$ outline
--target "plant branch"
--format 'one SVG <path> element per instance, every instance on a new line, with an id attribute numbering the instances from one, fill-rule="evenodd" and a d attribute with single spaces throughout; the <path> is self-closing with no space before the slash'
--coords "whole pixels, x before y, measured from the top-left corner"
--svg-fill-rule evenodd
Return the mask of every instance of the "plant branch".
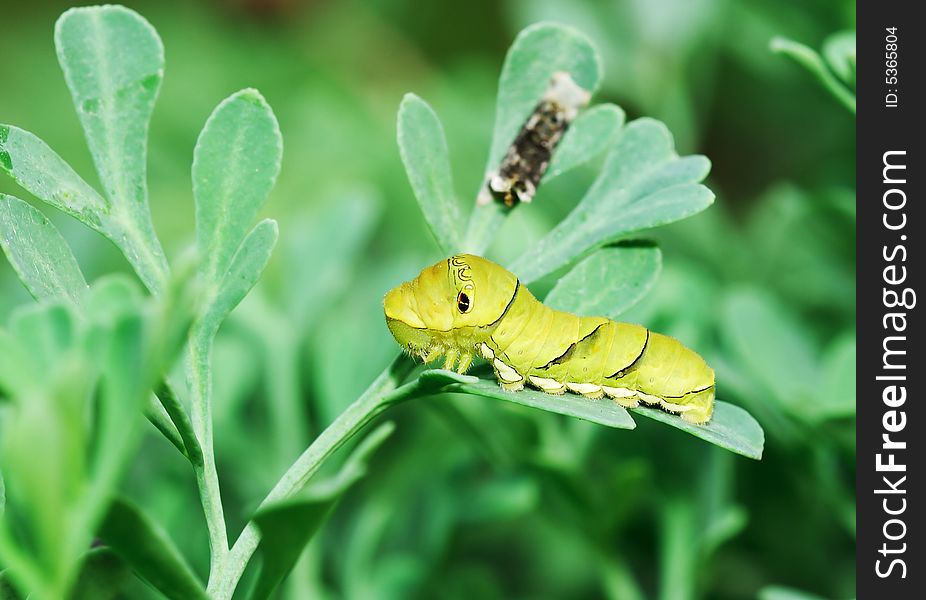
<path id="1" fill-rule="evenodd" d="M 212 391 L 209 364 L 213 335 L 199 327 L 195 327 L 190 336 L 188 369 L 192 396 L 191 409 L 191 418 L 193 430 L 201 448 L 202 461 L 193 465 L 198 489 L 208 529 L 211 561 L 209 582 L 211 584 L 215 576 L 223 570 L 223 565 L 229 551 L 225 519 L 215 461 L 213 442 L 211 401 Z"/>
<path id="2" fill-rule="evenodd" d="M 826 65 L 818 53 L 806 45 L 786 38 L 776 37 L 771 41 L 770 46 L 774 52 L 785 54 L 804 67 L 818 78 L 823 85 L 847 108 L 854 113 L 856 112 L 856 96 L 844 83 L 840 81 Z"/>
<path id="3" fill-rule="evenodd" d="M 259 509 L 292 496 L 301 489 L 329 457 L 372 420 L 391 406 L 420 393 L 421 385 L 416 381 L 400 386 L 415 365 L 406 355 L 401 355 L 386 368 L 358 399 L 343 412 L 324 430 L 289 468 L 262 502 Z M 244 529 L 228 555 L 222 574 L 210 579 L 207 593 L 213 598 L 224 600 L 230 599 L 247 564 L 257 547 L 261 537 L 253 519 Z"/>

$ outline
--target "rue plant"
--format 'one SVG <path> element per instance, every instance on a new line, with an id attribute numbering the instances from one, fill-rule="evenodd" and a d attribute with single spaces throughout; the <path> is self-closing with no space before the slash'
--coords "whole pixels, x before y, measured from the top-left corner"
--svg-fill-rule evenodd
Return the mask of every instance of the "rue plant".
<path id="1" fill-rule="evenodd" d="M 0 195 L 0 246 L 37 303 L 17 311 L 0 333 L 0 394 L 4 409 L 0 465 L 6 492 L 0 528 L 0 554 L 6 591 L 40 599 L 111 594 L 130 570 L 168 598 L 267 598 L 284 578 L 337 501 L 364 474 L 366 458 L 391 434 L 394 425 L 384 422 L 358 443 L 332 478 L 312 479 L 331 456 L 388 408 L 403 401 L 450 392 L 490 397 L 622 429 L 634 429 L 633 414 L 658 420 L 741 455 L 760 458 L 764 432 L 744 410 L 719 401 L 710 424 L 699 427 L 652 408 L 625 410 L 613 402 L 529 392 L 505 393 L 491 379 L 419 368 L 407 357 L 398 355 L 366 391 L 308 445 L 264 498 L 239 536 L 229 534 L 213 448 L 212 385 L 223 369 L 213 361 L 213 341 L 223 321 L 258 281 L 277 240 L 277 224 L 269 219 L 253 225 L 282 164 L 282 137 L 273 111 L 258 91 L 246 88 L 221 101 L 206 122 L 196 143 L 192 165 L 196 254 L 168 261 L 151 221 L 146 177 L 148 125 L 164 72 L 163 48 L 155 30 L 140 15 L 120 6 L 69 9 L 54 28 L 57 54 L 102 187 L 92 187 L 34 133 L 0 124 L 0 167 L 32 197 L 68 214 L 109 239 L 125 257 L 141 282 L 110 275 L 88 285 L 67 242 L 39 210 L 14 196 Z M 701 183 L 711 166 L 703 156 L 678 157 L 665 125 L 646 117 L 626 124 L 621 108 L 607 104 L 586 109 L 567 131 L 543 182 L 603 155 L 597 178 L 567 217 L 509 267 L 527 284 L 556 279 L 545 302 L 563 310 L 614 317 L 641 299 L 658 276 L 662 257 L 655 244 L 632 241 L 640 232 L 693 215 L 713 203 L 713 194 Z M 485 253 L 511 211 L 494 203 L 474 209 L 465 222 L 453 188 L 447 144 L 437 115 L 419 97 L 407 95 L 398 113 L 398 146 L 416 198 L 442 252 Z M 138 449 L 143 416 L 178 449 L 194 472 L 208 533 L 211 560 L 208 581 L 202 582 L 160 525 L 141 507 L 119 496 L 119 482 Z M 541 23 L 522 31 L 508 53 L 499 82 L 496 119 L 486 171 L 496 166 L 555 71 L 568 71 L 579 85 L 594 92 L 601 76 L 600 58 L 588 41 L 574 29 Z M 473 198 L 484 177 L 475 173 Z"/>

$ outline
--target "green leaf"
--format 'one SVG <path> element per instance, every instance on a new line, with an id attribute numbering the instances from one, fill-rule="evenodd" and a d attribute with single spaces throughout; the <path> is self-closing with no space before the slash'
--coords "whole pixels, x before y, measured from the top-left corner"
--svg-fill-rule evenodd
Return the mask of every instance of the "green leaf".
<path id="1" fill-rule="evenodd" d="M 568 128 L 552 157 L 548 169 L 543 178 L 544 183 L 594 158 L 612 146 L 625 122 L 625 112 L 618 106 L 611 104 L 602 104 L 594 107 L 580 114 Z"/>
<path id="2" fill-rule="evenodd" d="M 109 235 L 125 254 L 149 289 L 157 291 L 167 278 L 167 263 L 151 222 L 146 175 L 148 129 L 151 115 L 163 75 L 164 55 L 160 39 L 152 26 L 135 12 L 119 5 L 68 9 L 58 20 L 55 29 L 55 42 L 59 60 L 111 210 L 110 217 L 120 231 L 111 226 Z"/>
<path id="3" fill-rule="evenodd" d="M 721 335 L 733 354 L 745 368 L 779 404 L 795 416 L 803 417 L 808 406 L 816 395 L 815 390 L 819 383 L 819 368 L 818 353 L 804 332 L 805 326 L 777 299 L 762 291 L 751 289 L 733 291 L 726 299 L 721 309 Z"/>
<path id="4" fill-rule="evenodd" d="M 856 64 L 857 60 L 856 35 L 855 30 L 847 30 L 830 35 L 823 43 L 823 55 L 832 71 L 845 83 L 854 89 L 856 82 Z"/>
<path id="5" fill-rule="evenodd" d="M 0 393 L 4 393 L 8 396 L 13 397 L 25 395 L 36 383 L 34 379 L 28 355 L 15 338 L 10 332 L 0 329 L 0 355 L 3 359 L 0 363 Z"/>
<path id="6" fill-rule="evenodd" d="M 678 157 L 674 150 L 671 134 L 661 122 L 645 118 L 630 123 L 623 131 L 607 157 L 601 173 L 580 202 L 567 217 L 512 265 L 511 269 L 525 282 L 532 282 L 566 265 L 594 248 L 636 232 L 679 220 L 700 212 L 713 202 L 714 194 L 699 182 L 706 176 L 710 168 L 710 162 L 703 156 Z"/>
<path id="7" fill-rule="evenodd" d="M 124 586 L 131 580 L 131 572 L 123 560 L 108 548 L 95 548 L 86 553 L 77 581 L 69 596 L 70 600 L 106 600 L 117 597 Z"/>
<path id="8" fill-rule="evenodd" d="M 112 226 L 110 222 L 111 204 L 86 182 L 56 153 L 34 134 L 14 126 L 0 125 L 0 168 L 7 172 L 17 184 L 41 200 L 60 210 L 73 216 L 88 226 L 109 235 Z"/>
<path id="9" fill-rule="evenodd" d="M 0 245 L 23 284 L 36 299 L 63 298 L 77 303 L 87 286 L 78 264 L 70 248 L 52 223 L 39 211 L 30 205 L 12 196 L 0 194 Z"/>
<path id="10" fill-rule="evenodd" d="M 214 331 L 255 285 L 270 258 L 278 236 L 278 228 L 276 222 L 268 219 L 261 222 L 249 233 L 234 256 L 228 269 L 209 302 L 203 318 L 204 326 Z"/>
<path id="11" fill-rule="evenodd" d="M 17 346 L 18 363 L 29 375 L 29 381 L 18 389 L 10 389 L 12 410 L 5 411 L 0 438 L 0 465 L 7 493 L 4 518 L 0 520 L 0 561 L 14 570 L 15 579 L 38 596 L 63 597 L 74 577 L 81 556 L 91 540 L 87 514 L 79 509 L 85 497 L 88 429 L 89 423 L 87 405 L 95 379 L 95 365 L 80 352 L 81 327 L 70 306 L 60 301 L 29 306 L 16 312 L 10 322 L 10 336 L 5 343 Z M 17 548 L 30 548 L 22 555 Z"/>
<path id="12" fill-rule="evenodd" d="M 121 317 L 140 310 L 143 301 L 143 297 L 136 283 L 127 276 L 119 274 L 105 276 L 96 281 L 85 296 L 82 307 L 84 316 L 92 322 L 111 326 Z M 201 451 L 198 442 L 193 434 L 189 419 L 176 397 L 167 386 L 156 395 L 148 395 L 145 416 L 169 441 L 196 464 L 201 462 Z M 174 307 L 165 309 L 170 313 L 172 318 L 183 318 L 183 308 Z M 175 291 L 171 286 L 160 298 L 171 300 L 171 292 Z M 165 327 L 160 333 L 169 333 L 170 327 Z"/>
<path id="13" fill-rule="evenodd" d="M 193 189 L 196 206 L 197 243 L 203 263 L 201 269 L 208 283 L 214 285 L 222 280 L 245 236 L 272 188 L 280 168 L 282 153 L 282 139 L 277 121 L 270 107 L 257 90 L 246 89 L 235 93 L 221 102 L 209 117 L 196 143 L 192 169 Z"/>
<path id="14" fill-rule="evenodd" d="M 53 375 L 57 364 L 64 361 L 78 337 L 76 317 L 69 307 L 59 302 L 48 302 L 50 303 L 22 307 L 12 314 L 9 325 L 10 331 L 17 339 L 26 355 L 37 368 L 32 374 L 41 380 Z"/>
<path id="15" fill-rule="evenodd" d="M 260 550 L 263 556 L 263 563 L 257 583 L 250 597 L 254 600 L 268 598 L 293 566 L 305 547 L 327 518 L 339 498 L 366 473 L 366 462 L 371 454 L 391 435 L 396 426 L 388 421 L 369 434 L 353 451 L 336 476 L 331 479 L 313 485 L 300 497 L 280 502 L 263 508 L 255 515 L 254 520 L 261 532 Z"/>
<path id="16" fill-rule="evenodd" d="M 801 43 L 782 37 L 776 37 L 771 40 L 770 47 L 774 52 L 786 55 L 803 67 L 818 79 L 824 87 L 855 115 L 856 109 L 856 94 L 841 81 L 835 75 L 816 51 Z M 836 68 L 844 68 L 840 66 Z"/>
<path id="17" fill-rule="evenodd" d="M 136 282 L 132 281 L 128 276 L 116 273 L 104 276 L 97 280 L 84 296 L 82 306 L 84 316 L 90 321 L 111 326 L 120 318 L 126 315 L 139 312 L 143 301 L 143 296 Z"/>
<path id="18" fill-rule="evenodd" d="M 93 476 L 100 490 L 107 490 L 116 483 L 126 463 L 130 451 L 138 441 L 138 423 L 144 401 L 150 392 L 156 359 L 149 354 L 147 326 L 141 314 L 137 312 L 122 315 L 112 323 L 108 347 L 102 353 L 99 341 L 91 339 L 86 351 L 90 355 L 95 352 L 101 353 L 104 365 L 99 387 L 99 401 L 97 406 Z M 92 507 L 98 511 L 101 507 Z"/>
<path id="19" fill-rule="evenodd" d="M 418 377 L 421 384 L 434 392 L 466 393 L 506 401 L 577 418 L 614 428 L 633 429 L 636 425 L 626 410 L 613 401 L 608 399 L 592 400 L 579 395 L 568 393 L 556 396 L 529 389 L 525 389 L 517 392 L 509 392 L 500 388 L 497 382 L 472 376 L 461 375 L 445 370 L 427 370 Z"/>
<path id="20" fill-rule="evenodd" d="M 601 78 L 600 58 L 593 46 L 585 36 L 572 28 L 554 23 L 540 23 L 528 27 L 520 32 L 507 53 L 499 83 L 495 124 L 486 169 L 487 173 L 495 170 L 523 124 L 541 99 L 556 71 L 568 71 L 579 86 L 591 92 L 596 90 Z M 475 208 L 469 223 L 464 248 L 474 254 L 483 254 L 509 211 L 495 201 Z"/>
<path id="21" fill-rule="evenodd" d="M 758 596 L 759 600 L 825 600 L 822 597 L 814 594 L 788 587 L 780 586 L 766 586 L 760 590 Z"/>
<path id="22" fill-rule="evenodd" d="M 183 442 L 182 450 L 196 468 L 203 465 L 203 452 L 195 433 L 189 416 L 177 397 L 171 386 L 165 384 L 157 393 L 156 397 L 164 409 Z M 168 436 L 175 445 L 171 436 Z"/>
<path id="23" fill-rule="evenodd" d="M 552 308 L 582 315 L 601 315 L 612 319 L 635 304 L 647 294 L 654 284 L 661 269 L 661 252 L 655 245 L 621 244 L 600 249 L 581 261 L 568 273 L 560 279 L 545 299 L 545 304 Z"/>
<path id="24" fill-rule="evenodd" d="M 442 252 L 447 256 L 459 251 L 461 215 L 453 187 L 448 149 L 444 132 L 439 119 L 429 105 L 415 94 L 406 94 L 401 103 L 398 114 L 397 135 L 400 153 L 410 184 L 424 216 Z"/>
<path id="25" fill-rule="evenodd" d="M 205 591 L 190 567 L 165 532 L 136 506 L 124 499 L 117 499 L 112 503 L 99 531 L 99 535 L 123 557 L 136 572 L 166 597 L 174 599 L 206 599 Z"/>
<path id="26" fill-rule="evenodd" d="M 6 568 L 0 572 L 0 600 L 22 600 L 23 596 L 18 593 L 11 578 L 10 569 Z"/>
<path id="27" fill-rule="evenodd" d="M 754 459 L 761 459 L 764 443 L 764 433 L 761 427 L 749 413 L 737 406 L 716 400 L 713 414 L 709 422 L 704 425 L 691 424 L 680 417 L 655 408 L 641 406 L 631 410 L 636 414 L 648 417 L 675 427 L 732 452 Z"/>
<path id="28" fill-rule="evenodd" d="M 269 223 L 256 227 L 242 254 L 238 254 L 257 214 L 268 196 L 279 172 L 282 156 L 282 139 L 276 118 L 264 98 L 255 89 L 244 89 L 229 96 L 217 106 L 207 120 L 196 143 L 192 168 L 193 191 L 196 208 L 196 231 L 200 262 L 199 269 L 209 297 L 191 331 L 187 367 L 191 390 L 191 420 L 196 436 L 202 445 L 203 464 L 197 473 L 206 516 L 211 552 L 215 555 L 226 550 L 228 543 L 212 446 L 212 345 L 221 318 L 233 308 L 254 282 L 265 264 L 276 235 L 275 226 Z"/>
<path id="29" fill-rule="evenodd" d="M 822 418 L 841 418 L 854 416 L 856 412 L 856 379 L 856 337 L 853 333 L 835 341 L 825 352 L 822 361 L 822 380 L 816 400 L 806 409 L 812 414 L 816 413 Z"/>

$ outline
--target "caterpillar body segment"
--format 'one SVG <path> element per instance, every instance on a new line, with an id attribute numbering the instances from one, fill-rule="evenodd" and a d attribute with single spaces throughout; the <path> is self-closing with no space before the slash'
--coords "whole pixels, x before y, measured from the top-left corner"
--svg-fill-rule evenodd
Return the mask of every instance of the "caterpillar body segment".
<path id="1" fill-rule="evenodd" d="M 457 255 L 424 269 L 418 277 L 391 290 L 384 299 L 386 322 L 392 334 L 404 349 L 428 362 L 444 356 L 444 368 L 466 372 L 477 354 L 492 365 L 500 386 L 513 392 L 529 386 L 554 395 L 569 391 L 595 399 L 607 397 L 630 409 L 643 403 L 671 411 L 696 424 L 710 420 L 714 398 L 714 373 L 702 358 L 673 338 L 650 331 L 643 326 L 613 321 L 603 317 L 582 317 L 545 307 L 506 269 L 475 255 Z"/>

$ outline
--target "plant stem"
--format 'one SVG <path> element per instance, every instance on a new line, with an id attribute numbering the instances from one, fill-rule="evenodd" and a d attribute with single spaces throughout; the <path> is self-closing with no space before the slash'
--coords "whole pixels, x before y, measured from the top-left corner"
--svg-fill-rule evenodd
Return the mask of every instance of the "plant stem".
<path id="1" fill-rule="evenodd" d="M 343 412 L 324 430 L 289 468 L 265 498 L 258 509 L 292 496 L 302 488 L 328 458 L 373 419 L 389 407 L 412 396 L 417 392 L 419 385 L 416 381 L 400 387 L 401 383 L 415 365 L 406 355 L 401 355 L 386 368 L 358 399 Z M 244 529 L 232 548 L 220 577 L 210 578 L 207 594 L 218 600 L 227 600 L 231 597 L 248 562 L 256 549 L 260 539 L 258 530 L 252 519 Z"/>
<path id="2" fill-rule="evenodd" d="M 197 438 L 202 452 L 202 462 L 194 465 L 195 477 L 208 529 L 211 561 L 209 583 L 221 572 L 229 551 L 224 513 L 216 467 L 213 443 L 211 400 L 212 390 L 209 362 L 213 335 L 197 327 L 190 335 L 189 356 L 189 374 L 192 397 L 191 408 L 192 427 Z"/>
<path id="3" fill-rule="evenodd" d="M 856 98 L 854 93 L 842 82 L 835 76 L 817 52 L 808 46 L 792 40 L 776 36 L 771 42 L 771 47 L 773 51 L 786 54 L 817 77 L 826 88 L 847 108 L 856 114 Z"/>

